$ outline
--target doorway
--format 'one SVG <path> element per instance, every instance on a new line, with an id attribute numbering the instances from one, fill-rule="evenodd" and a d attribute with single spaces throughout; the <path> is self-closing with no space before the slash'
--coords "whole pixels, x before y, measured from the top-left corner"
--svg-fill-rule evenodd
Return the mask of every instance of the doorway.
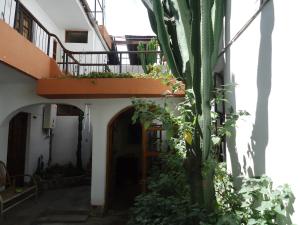
<path id="1" fill-rule="evenodd" d="M 11 176 L 21 175 L 24 174 L 25 170 L 25 161 L 27 141 L 27 133 L 28 117 L 28 113 L 22 112 L 20 112 L 11 119 L 9 123 L 8 145 L 7 158 L 7 169 L 9 172 Z"/>
<path id="2" fill-rule="evenodd" d="M 135 110 L 131 107 L 123 110 L 112 119 L 108 127 L 108 143 L 107 174 L 106 209 L 111 210 L 120 210 L 127 209 L 132 206 L 135 198 L 142 190 L 142 155 L 142 125 L 139 123 L 133 124 L 131 119 Z"/>

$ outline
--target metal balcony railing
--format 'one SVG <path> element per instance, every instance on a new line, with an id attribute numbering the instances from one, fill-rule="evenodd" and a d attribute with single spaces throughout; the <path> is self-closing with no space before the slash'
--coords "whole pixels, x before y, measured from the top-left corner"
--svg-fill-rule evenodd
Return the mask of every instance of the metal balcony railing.
<path id="1" fill-rule="evenodd" d="M 143 71 L 139 58 L 142 54 L 146 56 L 147 55 L 155 56 L 157 63 L 161 63 L 162 56 L 160 51 L 84 51 L 80 52 L 76 51 L 71 51 L 65 48 L 58 36 L 48 31 L 44 25 L 40 23 L 38 19 L 18 0 L 0 0 L 0 7 L 1 19 L 3 20 L 31 42 L 42 51 L 50 57 L 54 58 L 63 73 L 76 76 L 87 75 L 94 72 L 131 73 L 142 73 Z"/>

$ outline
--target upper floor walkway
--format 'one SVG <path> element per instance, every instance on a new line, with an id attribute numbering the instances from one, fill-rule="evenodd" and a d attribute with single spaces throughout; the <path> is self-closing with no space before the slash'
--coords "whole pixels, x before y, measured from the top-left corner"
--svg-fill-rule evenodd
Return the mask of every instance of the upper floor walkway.
<path id="1" fill-rule="evenodd" d="M 1 15 L 0 26 L 1 37 L 0 44 L 0 61 L 7 66 L 11 67 L 37 80 L 37 94 L 49 98 L 88 98 L 111 97 L 129 97 L 133 96 L 150 97 L 158 97 L 170 92 L 170 88 L 162 85 L 160 81 L 147 79 L 133 79 L 129 78 L 117 79 L 102 79 L 98 78 L 96 82 L 89 79 L 74 79 L 74 77 L 87 77 L 91 74 L 106 72 L 116 74 L 139 73 L 143 73 L 143 69 L 139 58 L 148 55 L 156 58 L 157 63 L 161 63 L 161 52 L 157 51 L 115 51 L 115 49 L 98 51 L 100 45 L 102 45 L 102 49 L 108 48 L 106 44 L 102 44 L 104 39 L 97 28 L 95 38 L 101 41 L 90 40 L 89 31 L 69 31 L 67 25 L 65 25 L 64 35 L 65 39 L 61 40 L 61 35 L 49 32 L 48 24 L 44 24 L 19 0 L 0 0 L 0 11 Z M 78 16 L 86 15 L 94 30 L 96 23 L 89 15 L 74 9 Z M 41 3 L 39 7 L 45 7 L 50 5 L 45 4 L 45 0 L 33 0 Z M 75 51 L 81 47 L 90 50 L 80 51 Z M 48 15 L 51 15 L 51 10 L 46 9 Z M 61 27 L 66 21 L 56 25 Z M 77 0 L 84 6 L 83 1 Z M 63 0 L 64 4 L 69 0 Z M 91 41 L 91 47 L 87 47 Z M 60 2 L 56 0 L 52 2 Z M 77 43 L 69 43 L 73 41 Z"/>

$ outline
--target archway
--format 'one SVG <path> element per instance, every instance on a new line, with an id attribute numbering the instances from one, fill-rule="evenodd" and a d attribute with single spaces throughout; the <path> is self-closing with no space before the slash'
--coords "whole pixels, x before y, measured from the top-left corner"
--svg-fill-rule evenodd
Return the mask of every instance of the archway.
<path id="1" fill-rule="evenodd" d="M 108 139 L 107 162 L 106 192 L 106 202 L 105 206 L 106 210 L 113 209 L 115 210 L 126 209 L 132 206 L 134 199 L 142 190 L 141 182 L 142 176 L 142 126 L 140 123 L 132 124 L 132 118 L 134 111 L 134 107 L 127 107 L 114 116 L 108 124 Z"/>
<path id="2" fill-rule="evenodd" d="M 36 174 L 49 177 L 48 174 L 44 175 L 47 168 L 54 167 L 55 173 L 59 170 L 69 177 L 78 175 L 78 173 L 91 176 L 92 136 L 92 127 L 88 124 L 83 123 L 88 121 L 83 119 L 85 114 L 81 109 L 74 105 L 66 104 L 52 104 L 35 104 L 22 107 L 9 114 L 2 124 L 1 131 L 4 137 L 1 140 L 1 145 L 5 147 L 1 149 L 0 160 L 6 163 L 9 171 L 12 175 L 19 174 L 27 174 L 31 175 Z M 85 183 L 90 185 L 90 179 L 84 179 Z M 56 122 L 51 125 L 53 117 Z M 47 106 L 54 106 L 55 110 L 51 112 L 53 108 Z"/>

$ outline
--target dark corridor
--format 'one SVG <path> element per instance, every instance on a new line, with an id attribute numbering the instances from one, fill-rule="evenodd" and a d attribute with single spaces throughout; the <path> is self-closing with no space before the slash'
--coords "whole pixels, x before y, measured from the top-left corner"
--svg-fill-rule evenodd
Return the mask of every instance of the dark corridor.
<path id="1" fill-rule="evenodd" d="M 111 143 L 109 169 L 109 186 L 108 209 L 117 210 L 121 210 L 130 208 L 133 205 L 135 197 L 141 192 L 142 160 L 142 126 L 139 124 L 132 124 L 133 109 L 129 109 L 118 116 L 112 124 L 110 133 L 111 135 L 110 139 Z"/>

